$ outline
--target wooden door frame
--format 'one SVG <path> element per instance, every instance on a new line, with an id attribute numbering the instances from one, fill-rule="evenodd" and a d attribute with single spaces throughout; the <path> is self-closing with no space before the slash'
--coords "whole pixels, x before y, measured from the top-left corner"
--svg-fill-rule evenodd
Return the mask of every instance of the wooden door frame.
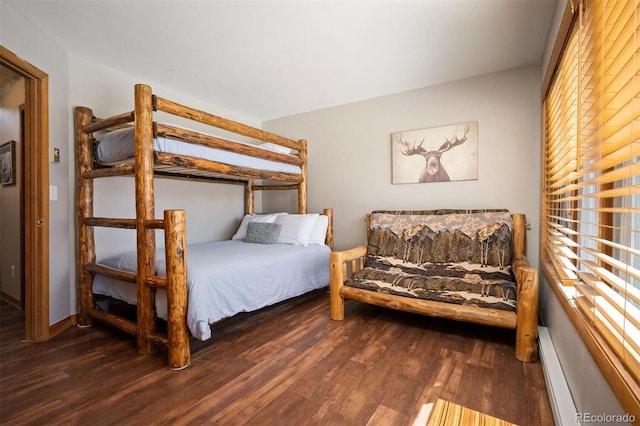
<path id="1" fill-rule="evenodd" d="M 48 103 L 48 75 L 0 45 L 0 64 L 25 78 L 25 101 L 24 182 L 21 183 L 24 196 L 24 239 L 25 243 L 23 248 L 25 293 L 25 341 L 41 341 L 49 339 L 49 202 L 48 197 L 49 175 L 48 152 L 49 126 Z"/>

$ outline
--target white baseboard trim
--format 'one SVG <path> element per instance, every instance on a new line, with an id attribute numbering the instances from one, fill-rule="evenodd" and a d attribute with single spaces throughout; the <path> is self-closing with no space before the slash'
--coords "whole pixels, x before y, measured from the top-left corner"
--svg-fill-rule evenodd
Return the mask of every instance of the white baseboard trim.
<path id="1" fill-rule="evenodd" d="M 577 419 L 577 411 L 552 341 L 551 337 L 547 328 L 539 325 L 538 332 L 540 354 L 540 358 L 555 423 L 563 426 L 576 425 L 581 426 Z"/>

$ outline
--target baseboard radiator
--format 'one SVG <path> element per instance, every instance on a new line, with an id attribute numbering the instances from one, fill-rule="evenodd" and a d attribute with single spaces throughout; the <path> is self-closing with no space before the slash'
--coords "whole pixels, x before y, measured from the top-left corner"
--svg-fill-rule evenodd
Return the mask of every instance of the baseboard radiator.
<path id="1" fill-rule="evenodd" d="M 581 425 L 577 420 L 577 411 L 557 355 L 547 327 L 538 326 L 538 333 L 540 353 L 540 358 L 555 423 L 562 426 L 577 425 Z"/>

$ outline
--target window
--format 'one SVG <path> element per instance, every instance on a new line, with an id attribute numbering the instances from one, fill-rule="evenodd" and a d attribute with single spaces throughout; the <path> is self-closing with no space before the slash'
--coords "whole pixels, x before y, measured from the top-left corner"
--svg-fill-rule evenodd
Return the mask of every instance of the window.
<path id="1" fill-rule="evenodd" d="M 640 374 L 640 0 L 582 0 L 576 9 L 577 17 L 570 28 L 544 100 L 543 215 L 542 258 L 545 271 L 566 297 L 574 318 L 580 318 L 596 337 L 596 343 L 587 345 L 602 351 L 608 360 L 607 367 L 602 369 L 615 392 L 623 388 L 626 396 L 619 396 L 620 402 L 635 401 L 634 411 L 638 409 Z M 606 372 L 611 365 L 616 371 L 613 377 Z"/>

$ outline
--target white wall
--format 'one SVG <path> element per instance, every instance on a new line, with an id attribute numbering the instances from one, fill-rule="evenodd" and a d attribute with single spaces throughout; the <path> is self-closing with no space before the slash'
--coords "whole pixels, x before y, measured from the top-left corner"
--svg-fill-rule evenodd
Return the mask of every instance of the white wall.
<path id="1" fill-rule="evenodd" d="M 578 412 L 598 414 L 625 414 L 623 410 L 599 369 L 554 293 L 544 275 L 540 273 L 540 315 L 550 334 Z M 551 25 L 541 69 L 541 77 L 545 74 L 566 5 L 566 0 L 560 0 L 557 5 L 553 20 Z"/>
<path id="2" fill-rule="evenodd" d="M 16 185 L 6 185 L 0 186 L 0 291 L 15 301 L 21 302 L 21 250 L 20 215 L 20 194 L 22 183 L 20 178 L 22 143 L 20 135 L 20 113 L 19 108 L 25 101 L 25 80 L 21 78 L 0 88 L 0 145 L 11 140 L 15 141 L 15 150 L 16 162 L 14 172 L 16 179 Z"/>
<path id="3" fill-rule="evenodd" d="M 321 110 L 265 122 L 263 126 L 266 130 L 293 135 L 297 138 L 307 138 L 309 142 L 309 211 L 318 211 L 326 207 L 334 207 L 336 249 L 343 249 L 365 243 L 364 215 L 375 209 L 484 208 L 507 208 L 513 212 L 525 213 L 533 228 L 528 234 L 527 250 L 532 264 L 538 261 L 540 115 L 539 94 L 540 83 L 539 66 L 526 67 Z M 442 126 L 466 121 L 478 121 L 478 180 L 396 185 L 391 184 L 391 132 Z M 292 195 L 285 194 L 267 194 L 263 202 L 267 210 L 287 209 L 296 202 Z"/>
<path id="4" fill-rule="evenodd" d="M 159 95 L 184 104 L 259 127 L 260 123 L 250 117 L 243 117 L 213 103 L 187 97 L 143 79 L 132 76 L 73 57 L 24 18 L 9 5 L 0 1 L 0 44 L 49 75 L 49 146 L 61 148 L 61 162 L 50 165 L 49 183 L 58 187 L 58 201 L 50 201 L 49 323 L 53 324 L 77 312 L 75 193 L 75 152 L 72 107 L 80 105 L 92 107 L 96 115 L 103 117 L 133 110 L 133 84 L 138 83 L 150 84 Z M 156 215 L 161 218 L 163 208 L 183 208 L 187 210 L 187 237 L 192 241 L 229 238 L 243 215 L 243 186 L 171 181 L 160 179 L 156 185 L 157 196 Z M 115 178 L 101 181 L 96 184 L 96 215 L 120 217 L 134 217 L 133 179 Z M 97 232 L 100 256 L 105 256 L 121 249 L 134 249 L 132 231 L 101 231 Z M 256 211 L 261 208 L 261 196 L 256 198 Z"/>
<path id="5" fill-rule="evenodd" d="M 0 44 L 49 75 L 49 145 L 65 148 L 70 145 L 69 123 L 71 118 L 68 98 L 69 88 L 68 55 L 62 48 L 33 26 L 5 2 L 0 2 Z M 49 261 L 49 287 L 50 303 L 49 318 L 50 324 L 55 323 L 75 312 L 75 301 L 70 290 L 73 285 L 70 267 L 74 253 L 70 231 L 70 217 L 74 214 L 70 209 L 70 199 L 73 194 L 73 187 L 69 187 L 69 159 L 68 150 L 63 153 L 61 163 L 50 164 L 49 177 L 50 184 L 58 186 L 58 201 L 50 203 L 49 234 L 50 246 Z"/>
<path id="6" fill-rule="evenodd" d="M 161 218 L 164 209 L 181 208 L 187 211 L 187 236 L 189 243 L 230 238 L 244 214 L 244 187 L 240 185 L 217 184 L 202 182 L 189 182 L 165 179 L 155 179 L 156 217 Z M 134 85 L 138 83 L 149 84 L 157 95 L 177 102 L 260 128 L 260 122 L 233 112 L 214 104 L 180 94 L 169 88 L 92 63 L 75 56 L 70 56 L 70 107 L 85 106 L 92 108 L 95 115 L 102 118 L 133 110 Z M 94 202 L 95 216 L 131 218 L 135 217 L 134 181 L 132 177 L 120 177 L 95 180 Z M 96 229 L 98 259 L 125 250 L 135 250 L 135 232 L 130 230 Z M 169 120 L 173 123 L 195 127 L 193 122 L 182 122 L 171 116 Z M 159 247 L 163 242 L 160 232 L 157 239 Z M 257 197 L 256 210 L 260 210 L 261 202 Z M 69 185 L 75 185 L 74 181 L 70 181 Z M 206 128 L 210 133 L 213 128 Z M 75 177 L 75 169 L 71 174 Z"/>

